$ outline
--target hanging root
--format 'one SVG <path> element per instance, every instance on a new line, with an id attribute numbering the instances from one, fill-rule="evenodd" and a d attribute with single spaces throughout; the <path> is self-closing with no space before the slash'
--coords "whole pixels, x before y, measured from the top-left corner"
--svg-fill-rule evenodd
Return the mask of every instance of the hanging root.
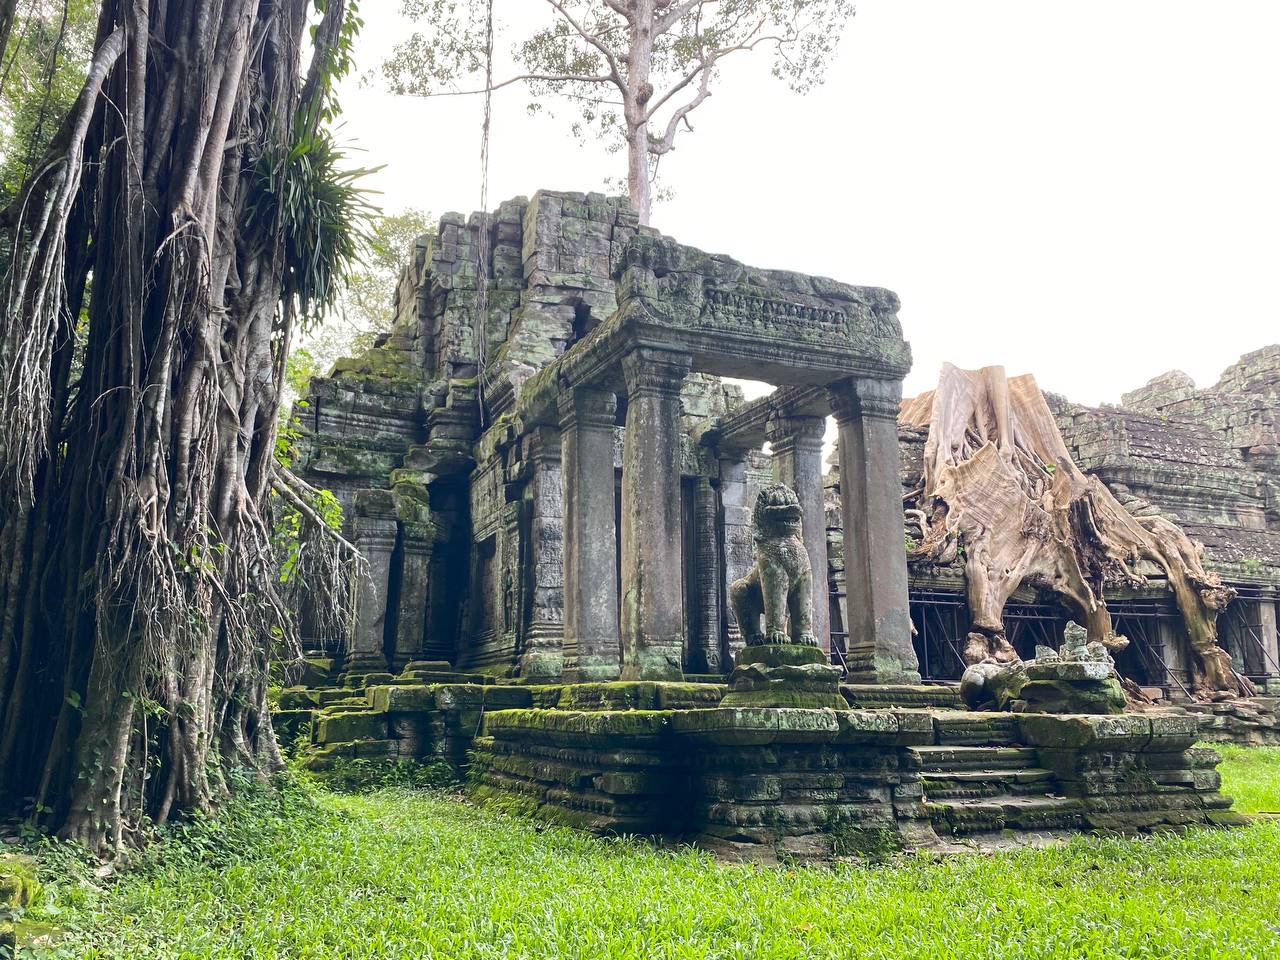
<path id="1" fill-rule="evenodd" d="M 11 488 L 22 502 L 32 501 L 35 470 L 47 451 L 52 392 L 51 365 L 60 330 L 69 329 L 73 318 L 67 317 L 65 272 L 68 221 L 80 187 L 86 137 L 104 80 L 125 49 L 125 34 L 119 27 L 108 36 L 95 53 L 80 94 L 51 145 L 48 157 L 42 162 L 21 195 L 0 219 L 14 225 L 14 251 L 9 273 L 5 280 L 5 321 L 0 336 L 0 486 Z"/>
<path id="2" fill-rule="evenodd" d="M 326 638 L 348 636 L 354 623 L 356 586 L 361 576 L 367 576 L 367 564 L 355 546 L 343 537 L 333 518 L 322 516 L 318 503 L 325 495 L 303 481 L 282 465 L 276 463 L 270 486 L 287 508 L 296 511 L 301 521 L 296 542 L 285 546 L 292 554 L 282 562 L 279 588 L 282 602 L 290 610 L 308 610 L 312 621 L 307 625 L 313 635 Z M 297 662 L 301 657 L 300 644 L 295 636 L 291 643 L 292 661 Z"/>

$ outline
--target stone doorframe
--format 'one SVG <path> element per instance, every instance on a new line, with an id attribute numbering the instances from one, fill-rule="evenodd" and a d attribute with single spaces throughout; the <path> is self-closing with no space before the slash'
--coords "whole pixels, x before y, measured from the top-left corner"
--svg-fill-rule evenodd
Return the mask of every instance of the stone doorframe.
<path id="1" fill-rule="evenodd" d="M 680 387 L 689 371 L 764 380 L 783 385 L 774 395 L 738 409 L 710 426 L 699 439 L 723 462 L 769 438 L 775 445 L 778 476 L 796 486 L 806 514 L 805 537 L 819 586 L 827 581 L 821 484 L 821 423 L 832 412 L 839 423 L 843 513 L 849 586 L 851 674 L 858 681 L 903 682 L 920 678 L 910 637 L 896 419 L 902 379 L 911 362 L 896 316 L 898 300 L 890 291 L 786 272 L 757 270 L 653 235 L 633 238 L 622 255 L 617 280 L 618 310 L 591 333 L 525 383 L 514 412 L 523 430 L 552 426 L 562 431 L 565 528 L 565 646 L 578 659 L 574 671 L 580 679 L 680 679 L 685 626 L 680 511 Z M 621 610 L 616 644 L 611 627 L 612 567 L 597 555 L 613 542 L 612 460 L 602 455 L 609 402 L 616 394 L 628 398 L 623 473 Z M 616 675 L 609 653 L 620 651 Z"/>

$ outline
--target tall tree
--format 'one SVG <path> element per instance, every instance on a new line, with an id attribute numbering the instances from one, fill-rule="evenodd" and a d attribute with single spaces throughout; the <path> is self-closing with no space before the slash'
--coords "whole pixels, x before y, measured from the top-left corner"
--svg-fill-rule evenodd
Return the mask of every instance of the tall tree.
<path id="1" fill-rule="evenodd" d="M 643 223 L 650 218 L 652 174 L 659 159 L 673 150 L 680 130 L 692 130 L 690 115 L 709 98 L 721 64 L 728 57 L 759 49 L 770 53 L 772 73 L 800 93 L 821 82 L 846 20 L 854 13 L 850 0 L 544 0 L 546 24 L 514 46 L 513 56 L 524 72 L 491 83 L 494 90 L 522 82 L 536 98 L 530 108 L 541 109 L 548 94 L 561 96 L 581 109 L 580 131 L 592 127 L 626 151 L 628 192 Z M 404 13 L 431 26 L 400 43 L 383 68 L 393 91 L 421 95 L 458 93 L 457 83 L 474 83 L 485 76 L 490 46 L 487 14 L 491 0 L 401 0 Z"/>
<path id="2" fill-rule="evenodd" d="M 308 495 L 274 459 L 277 412 L 289 342 L 301 318 L 321 315 L 357 250 L 363 201 L 324 127 L 333 115 L 332 84 L 350 65 L 355 0 L 316 0 L 309 67 L 303 72 L 313 0 L 103 0 L 82 89 L 13 203 L 0 216 L 12 252 L 3 281 L 4 324 L 0 340 L 0 809 L 33 811 L 51 826 L 101 852 L 120 846 L 130 825 L 209 807 L 228 791 L 227 771 L 241 766 L 265 775 L 280 764 L 265 705 L 268 661 L 295 628 L 273 584 L 268 502 L 272 489 L 305 506 Z"/>

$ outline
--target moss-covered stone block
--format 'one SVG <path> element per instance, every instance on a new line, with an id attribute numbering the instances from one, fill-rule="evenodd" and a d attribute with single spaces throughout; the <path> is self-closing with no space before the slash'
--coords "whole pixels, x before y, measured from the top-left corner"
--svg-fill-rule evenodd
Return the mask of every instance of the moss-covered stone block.
<path id="1" fill-rule="evenodd" d="M 918 713 L 890 711 L 846 711 L 837 712 L 837 720 L 840 730 L 834 742 L 841 744 L 902 745 L 924 745 L 934 743 L 934 730 L 932 718 L 928 713 Z"/>
<path id="2" fill-rule="evenodd" d="M 36 863 L 34 858 L 24 855 L 10 854 L 0 856 L 0 913 L 30 907 L 39 897 L 42 888 L 37 875 Z"/>
<path id="3" fill-rule="evenodd" d="M 1176 715 L 1154 715 L 1150 717 L 1152 734 L 1150 743 L 1147 749 L 1153 752 L 1159 751 L 1178 752 L 1185 751 L 1195 743 L 1199 735 L 1199 723 L 1195 716 L 1180 714 Z"/>
<path id="4" fill-rule="evenodd" d="M 355 743 L 334 743 L 311 747 L 308 751 L 302 764 L 305 769 L 313 771 L 324 771 L 332 768 L 336 761 L 343 759 L 351 759 L 355 757 Z"/>
<path id="5" fill-rule="evenodd" d="M 355 757 L 361 759 L 390 759 L 399 757 L 399 747 L 396 741 L 388 739 L 380 740 L 363 740 L 353 743 Z"/>
<path id="6" fill-rule="evenodd" d="M 386 739 L 388 735 L 387 718 L 385 713 L 368 710 L 356 712 L 333 714 L 323 714 L 318 718 L 315 738 L 318 743 L 325 744 L 340 743 L 361 740 L 375 740 Z"/>
<path id="7" fill-rule="evenodd" d="M 435 688 L 426 684 L 373 686 L 367 690 L 366 695 L 373 710 L 380 712 L 409 712 L 429 710 L 435 708 Z"/>
<path id="8" fill-rule="evenodd" d="M 678 711 L 672 714 L 672 729 L 678 735 L 694 740 L 728 746 L 764 745 L 778 743 L 822 743 L 834 740 L 840 729 L 836 711 L 821 709 L 794 709 L 763 707 L 720 707 L 711 709 Z"/>
<path id="9" fill-rule="evenodd" d="M 1139 751 L 1147 748 L 1152 738 L 1152 722 L 1150 717 L 1137 714 L 1110 716 L 1019 714 L 1016 719 L 1019 740 L 1027 745 L 1046 748 L 1089 750 L 1114 750 Z"/>
<path id="10" fill-rule="evenodd" d="M 281 690 L 277 699 L 278 706 L 282 710 L 295 710 L 310 709 L 319 705 L 317 692 L 302 686 L 292 686 Z"/>
<path id="11" fill-rule="evenodd" d="M 389 683 L 395 678 L 393 674 L 383 671 L 377 672 L 349 673 L 344 676 L 344 686 L 349 689 L 363 689 L 370 686 Z"/>
<path id="12" fill-rule="evenodd" d="M 434 686 L 436 707 L 442 710 L 464 710 L 468 709 L 501 710 L 517 708 L 526 708 L 532 705 L 532 696 L 529 688 L 514 685 L 442 684 Z"/>
<path id="13" fill-rule="evenodd" d="M 315 687 L 330 683 L 335 665 L 334 659 L 314 657 L 303 660 L 303 669 L 298 681 L 302 687 Z"/>
<path id="14" fill-rule="evenodd" d="M 336 688 L 324 689 L 314 690 L 313 693 L 317 706 L 324 707 L 346 700 L 351 700 L 356 694 L 352 689 Z"/>
<path id="15" fill-rule="evenodd" d="M 947 711 L 934 714 L 934 724 L 938 743 L 948 745 L 997 746 L 1011 744 L 1016 737 L 1016 729 L 1012 714 L 989 712 Z"/>
<path id="16" fill-rule="evenodd" d="M 762 644 L 745 647 L 735 655 L 735 664 L 740 667 L 749 664 L 765 664 L 771 666 L 800 666 L 808 664 L 822 664 L 829 665 L 829 657 L 820 647 L 798 644 Z"/>
<path id="17" fill-rule="evenodd" d="M 820 709 L 843 710 L 847 704 L 838 693 L 789 689 L 785 683 L 779 683 L 777 687 L 752 690 L 739 690 L 727 692 L 721 703 L 724 707 L 764 707 L 798 709 Z"/>
<path id="18" fill-rule="evenodd" d="M 511 709 L 485 714 L 485 732 L 492 736 L 516 735 L 528 731 L 597 739 L 630 738 L 657 738 L 668 731 L 671 717 L 679 713 L 667 711 L 587 711 L 573 712 L 561 710 Z"/>

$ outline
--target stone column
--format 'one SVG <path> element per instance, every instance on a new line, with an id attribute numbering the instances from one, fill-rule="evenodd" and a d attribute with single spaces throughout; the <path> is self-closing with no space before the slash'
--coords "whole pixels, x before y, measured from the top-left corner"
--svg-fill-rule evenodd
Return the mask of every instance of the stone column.
<path id="1" fill-rule="evenodd" d="M 721 578 L 720 549 L 718 533 L 718 497 L 709 477 L 699 476 L 696 482 L 694 505 L 694 575 L 696 579 L 694 594 L 698 608 L 695 616 L 696 634 L 690 641 L 689 658 L 691 673 L 723 673 L 721 617 Z"/>
<path id="2" fill-rule="evenodd" d="M 559 680 L 563 666 L 563 532 L 561 459 L 559 431 L 550 427 L 537 427 L 526 440 L 526 458 L 531 464 L 531 476 L 526 491 L 530 512 L 530 552 L 532 580 L 529 616 L 520 663 L 521 677 L 543 681 Z"/>
<path id="3" fill-rule="evenodd" d="M 901 382 L 850 378 L 834 385 L 828 390 L 839 428 L 838 446 L 840 469 L 849 637 L 849 682 L 912 683 L 919 681 L 918 662 L 912 645 L 904 538 L 897 417 L 901 391 Z"/>
<path id="4" fill-rule="evenodd" d="M 720 496 L 722 515 L 722 598 L 727 598 L 733 582 L 748 573 L 753 565 L 751 519 L 752 504 L 746 476 L 746 460 L 734 458 L 720 460 Z M 726 653 L 733 660 L 744 645 L 742 634 L 731 610 L 726 605 L 724 634 Z"/>
<path id="5" fill-rule="evenodd" d="M 1162 616 L 1156 619 L 1158 635 L 1163 651 L 1163 659 L 1167 672 L 1160 670 L 1158 665 L 1153 672 L 1161 674 L 1153 679 L 1158 683 L 1168 685 L 1170 698 L 1175 701 L 1187 699 L 1184 689 L 1190 686 L 1190 673 L 1186 659 L 1189 641 L 1181 616 L 1168 617 Z"/>
<path id="6" fill-rule="evenodd" d="M 590 388 L 565 390 L 559 401 L 563 471 L 564 545 L 564 650 L 566 679 L 578 682 L 617 680 L 621 669 L 616 562 L 615 480 L 613 455 L 616 399 L 612 391 Z"/>
<path id="7" fill-rule="evenodd" d="M 687 355 L 655 348 L 635 348 L 622 360 L 628 396 L 622 483 L 622 597 L 621 618 L 623 679 L 681 680 L 685 628 L 682 573 L 680 458 L 680 389 L 692 362 Z"/>
<path id="8" fill-rule="evenodd" d="M 354 543 L 367 565 L 366 573 L 358 578 L 355 623 L 346 654 L 345 667 L 347 672 L 365 673 L 386 671 L 388 667 L 385 651 L 385 636 L 392 558 L 397 538 L 398 524 L 393 496 L 390 490 L 360 490 L 356 496 L 356 509 L 353 524 Z"/>
<path id="9" fill-rule="evenodd" d="M 830 654 L 830 614 L 826 518 L 822 468 L 822 444 L 826 423 L 825 417 L 773 414 L 766 423 L 766 437 L 771 444 L 773 467 L 776 480 L 792 488 L 801 503 L 803 535 L 813 574 L 813 632 L 823 650 Z"/>
<path id="10" fill-rule="evenodd" d="M 1277 605 L 1274 589 L 1264 592 L 1259 604 L 1262 643 L 1265 650 L 1263 673 L 1269 676 L 1280 676 L 1280 670 L 1277 665 L 1280 664 L 1280 636 L 1278 636 L 1277 613 Z"/>
<path id="11" fill-rule="evenodd" d="M 425 658 L 425 625 L 434 529 L 429 525 L 406 522 L 403 526 L 403 541 L 400 586 L 393 666 L 396 671 L 402 670 L 408 662 Z"/>

